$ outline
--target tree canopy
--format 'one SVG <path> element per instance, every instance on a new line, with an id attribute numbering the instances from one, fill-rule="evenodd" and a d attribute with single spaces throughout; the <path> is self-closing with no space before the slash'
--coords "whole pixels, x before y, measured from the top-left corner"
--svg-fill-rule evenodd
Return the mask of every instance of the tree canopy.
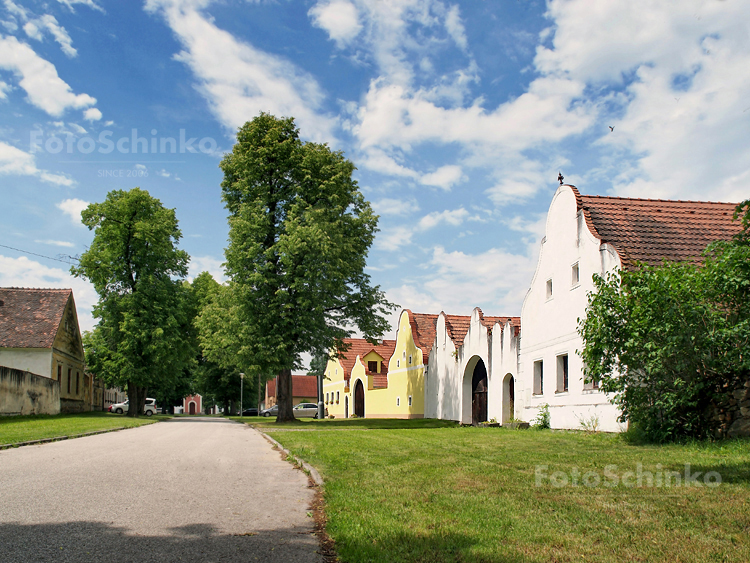
<path id="1" fill-rule="evenodd" d="M 192 323 L 193 310 L 189 290 L 181 281 L 187 275 L 188 254 L 176 247 L 181 236 L 174 210 L 163 207 L 160 201 L 138 187 L 128 191 L 111 191 L 103 203 L 92 203 L 82 213 L 82 222 L 95 233 L 91 247 L 81 256 L 79 264 L 71 269 L 72 274 L 90 281 L 100 297 L 92 313 L 99 321 L 93 331 L 85 336 L 88 368 L 110 385 L 127 386 L 130 417 L 142 414 L 148 389 L 173 387 L 193 359 L 195 338 Z"/>
<path id="2" fill-rule="evenodd" d="M 279 421 L 292 419 L 291 369 L 299 367 L 302 353 L 325 354 L 342 348 L 344 339 L 352 334 L 355 327 L 370 339 L 380 338 L 389 327 L 385 316 L 394 307 L 365 272 L 366 258 L 377 231 L 377 218 L 352 177 L 355 167 L 341 152 L 331 150 L 327 145 L 302 141 L 292 118 L 282 119 L 263 113 L 239 129 L 233 150 L 221 161 L 223 198 L 229 213 L 229 243 L 225 253 L 229 283 L 201 317 L 201 334 L 209 357 L 221 363 L 230 353 L 246 373 L 278 374 Z"/>
<path id="3" fill-rule="evenodd" d="M 747 210 L 750 206 L 750 200 L 739 206 L 735 219 L 743 216 L 743 229 L 733 240 L 716 242 L 705 250 L 703 264 L 667 263 L 657 267 L 643 267 L 595 278 L 596 291 L 590 294 L 586 318 L 579 322 L 579 331 L 584 341 L 583 356 L 587 380 L 600 380 L 600 389 L 614 394 L 614 401 L 622 410 L 622 420 L 629 420 L 650 441 L 663 442 L 688 437 L 702 438 L 715 435 L 721 421 L 716 415 L 716 407 L 730 391 L 750 378 L 750 242 Z"/>

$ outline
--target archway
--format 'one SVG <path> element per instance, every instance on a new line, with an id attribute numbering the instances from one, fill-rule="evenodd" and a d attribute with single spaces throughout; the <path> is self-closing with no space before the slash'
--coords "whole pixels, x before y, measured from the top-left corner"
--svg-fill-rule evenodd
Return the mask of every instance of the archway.
<path id="1" fill-rule="evenodd" d="M 344 418 L 349 418 L 349 403 L 348 396 L 345 396 L 345 413 Z"/>
<path id="2" fill-rule="evenodd" d="M 364 388 L 361 380 L 357 380 L 355 385 L 354 398 L 354 411 L 357 417 L 364 418 L 365 416 L 365 397 Z"/>
<path id="3" fill-rule="evenodd" d="M 515 417 L 515 384 L 513 376 L 509 372 L 505 377 L 503 381 L 503 398 L 502 419 L 502 423 L 506 423 Z"/>
<path id="4" fill-rule="evenodd" d="M 189 405 L 189 414 L 191 415 L 195 415 L 196 413 L 196 403 L 194 402 L 190 402 Z"/>

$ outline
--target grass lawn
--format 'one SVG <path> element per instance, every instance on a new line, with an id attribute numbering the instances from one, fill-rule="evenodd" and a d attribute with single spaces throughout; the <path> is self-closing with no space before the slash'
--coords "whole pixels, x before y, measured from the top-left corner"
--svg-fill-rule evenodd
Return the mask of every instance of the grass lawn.
<path id="1" fill-rule="evenodd" d="M 663 446 L 636 446 L 614 435 L 548 431 L 464 428 L 437 421 L 383 421 L 375 420 L 298 422 L 277 427 L 267 419 L 258 425 L 289 449 L 316 467 L 324 477 L 328 532 L 335 541 L 340 559 L 347 562 L 473 562 L 624 561 L 667 562 L 750 561 L 750 440 Z M 701 472 L 718 472 L 723 482 L 718 486 L 656 486 L 668 470 L 685 476 L 685 464 L 691 464 L 690 473 Z M 583 486 L 583 475 L 593 485 L 599 476 L 598 486 Z M 647 472 L 654 473 L 654 486 L 649 486 Z M 637 486 L 637 468 L 641 467 L 641 486 Z M 578 486 L 571 485 L 577 471 Z"/>
<path id="2" fill-rule="evenodd" d="M 170 418 L 169 416 L 157 415 L 149 417 L 140 417 L 136 419 L 122 415 L 100 412 L 90 412 L 77 414 L 43 415 L 0 417 L 0 445 L 64 436 L 69 436 L 89 432 L 119 428 L 127 428 L 139 426 Z"/>

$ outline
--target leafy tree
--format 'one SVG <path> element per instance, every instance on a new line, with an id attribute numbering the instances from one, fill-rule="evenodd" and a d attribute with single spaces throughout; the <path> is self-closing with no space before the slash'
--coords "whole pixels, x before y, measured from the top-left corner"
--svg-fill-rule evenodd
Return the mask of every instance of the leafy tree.
<path id="1" fill-rule="evenodd" d="M 629 420 L 651 441 L 662 442 L 688 437 L 702 438 L 715 435 L 718 423 L 714 416 L 716 405 L 724 399 L 727 392 L 750 377 L 750 245 L 748 241 L 748 220 L 745 214 L 743 230 L 731 241 L 721 241 L 710 245 L 704 254 L 704 264 L 666 263 L 657 267 L 646 267 L 595 278 L 596 291 L 590 294 L 586 318 L 579 322 L 579 330 L 584 342 L 583 356 L 587 379 L 600 380 L 600 389 L 614 394 L 614 401 L 622 410 L 622 421 Z M 738 214 L 749 208 L 746 202 L 738 208 Z"/>
<path id="2" fill-rule="evenodd" d="M 355 326 L 369 339 L 380 337 L 389 327 L 384 315 L 394 308 L 378 287 L 371 287 L 369 276 L 364 272 L 367 254 L 377 229 L 377 219 L 352 178 L 354 167 L 340 152 L 333 151 L 326 145 L 301 141 L 293 119 L 282 119 L 263 113 L 239 129 L 236 144 L 221 162 L 223 199 L 229 212 L 229 244 L 226 250 L 226 266 L 230 282 L 224 295 L 217 300 L 223 311 L 212 310 L 202 322 L 202 339 L 216 341 L 206 346 L 207 354 L 217 360 L 229 353 L 245 366 L 245 373 L 278 373 L 278 421 L 293 420 L 291 370 L 299 366 L 301 353 L 323 354 L 332 349 L 340 349 Z M 231 328 L 231 332 L 211 334 L 210 327 Z M 216 324 L 223 314 L 225 323 Z"/>
<path id="3" fill-rule="evenodd" d="M 129 402 L 128 416 L 141 416 L 149 389 L 164 389 L 175 385 L 194 356 L 191 322 L 192 309 L 189 291 L 179 280 L 187 274 L 188 254 L 176 247 L 181 236 L 174 210 L 163 207 L 161 202 L 139 188 L 128 191 L 111 191 L 104 202 L 91 204 L 82 213 L 83 223 L 95 233 L 91 246 L 82 256 L 79 264 L 71 269 L 72 274 L 90 281 L 99 295 L 99 300 L 93 311 L 98 323 L 93 332 L 86 336 L 87 362 L 91 371 L 111 385 L 127 387 Z"/>

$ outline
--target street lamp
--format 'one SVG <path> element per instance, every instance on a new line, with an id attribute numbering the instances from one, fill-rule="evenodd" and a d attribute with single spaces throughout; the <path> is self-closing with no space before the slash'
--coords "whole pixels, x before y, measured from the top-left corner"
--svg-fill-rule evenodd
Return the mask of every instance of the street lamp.
<path id="1" fill-rule="evenodd" d="M 242 419 L 243 413 L 243 387 L 245 374 L 241 372 L 240 374 L 241 380 L 241 391 L 240 412 L 240 416 Z"/>

